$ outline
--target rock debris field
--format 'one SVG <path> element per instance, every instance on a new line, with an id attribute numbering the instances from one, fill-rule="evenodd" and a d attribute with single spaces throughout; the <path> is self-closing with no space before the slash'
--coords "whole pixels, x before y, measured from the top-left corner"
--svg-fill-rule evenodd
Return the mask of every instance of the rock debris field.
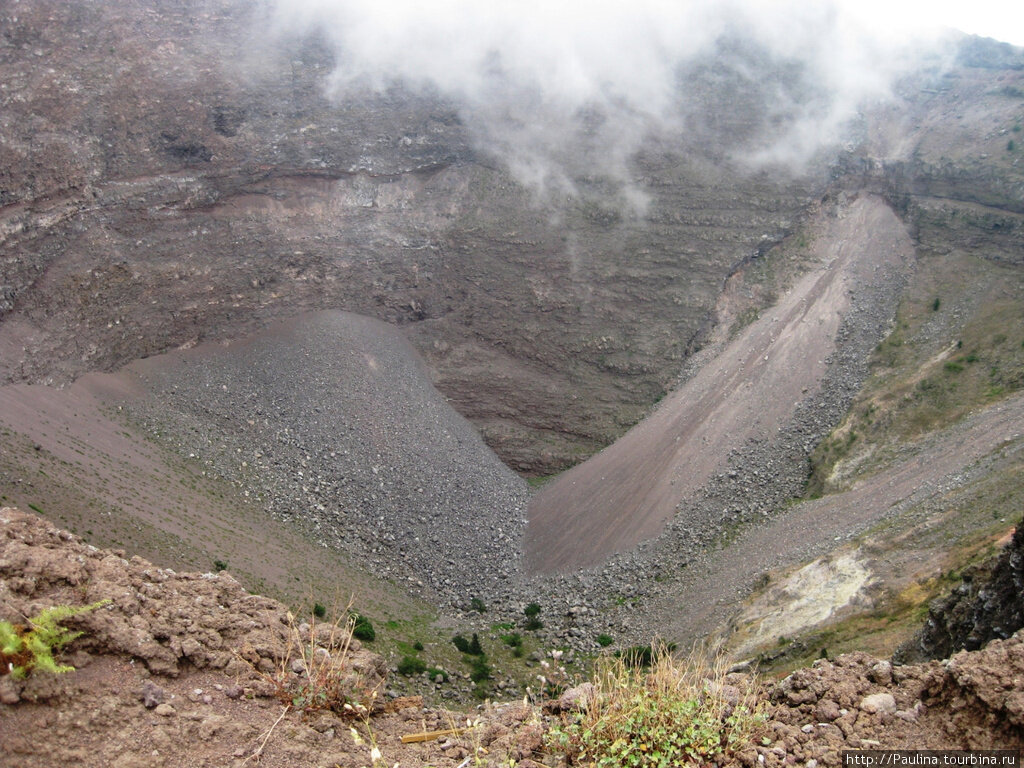
<path id="1" fill-rule="evenodd" d="M 324 544 L 355 553 L 372 573 L 396 577 L 412 589 L 454 603 L 468 603 L 473 595 L 508 596 L 518 576 L 527 497 L 526 483 L 505 466 L 431 385 L 427 371 L 400 332 L 379 321 L 343 312 L 323 312 L 298 318 L 243 341 L 228 345 L 206 345 L 134 363 L 122 376 L 139 377 L 148 393 L 128 408 L 164 441 L 242 487 L 275 517 L 298 523 Z"/>

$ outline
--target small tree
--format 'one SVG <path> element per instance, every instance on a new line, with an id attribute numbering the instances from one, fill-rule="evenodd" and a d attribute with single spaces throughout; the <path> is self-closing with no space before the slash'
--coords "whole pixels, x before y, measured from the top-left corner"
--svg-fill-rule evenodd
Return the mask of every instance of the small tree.
<path id="1" fill-rule="evenodd" d="M 536 630 L 542 628 L 543 624 L 539 618 L 541 607 L 537 602 L 532 602 L 524 608 L 524 615 L 526 616 L 525 629 L 530 630 Z"/>

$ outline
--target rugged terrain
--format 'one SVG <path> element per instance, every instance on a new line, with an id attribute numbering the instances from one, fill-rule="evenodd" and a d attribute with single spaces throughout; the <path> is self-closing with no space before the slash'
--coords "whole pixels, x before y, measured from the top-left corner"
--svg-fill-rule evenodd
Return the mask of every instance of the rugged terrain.
<path id="1" fill-rule="evenodd" d="M 228 573 L 178 573 L 140 559 L 98 549 L 32 515 L 7 507 L 0 510 L 0 618 L 18 623 L 48 606 L 111 602 L 65 622 L 82 632 L 63 659 L 78 669 L 60 676 L 38 672 L 21 681 L 0 674 L 0 752 L 4 766 L 26 768 L 72 762 L 84 766 L 240 766 L 255 763 L 269 766 L 462 765 L 467 757 L 477 765 L 560 766 L 558 752 L 545 748 L 544 733 L 560 720 L 535 701 L 489 703 L 468 714 L 425 708 L 420 700 L 389 696 L 383 660 L 356 640 L 346 649 L 332 645 L 329 624 L 299 624 L 282 604 L 246 592 Z M 1020 637 L 991 643 L 985 650 L 958 654 L 948 661 L 899 668 L 861 653 L 820 662 L 757 690 L 765 718 L 753 743 L 741 746 L 727 765 L 790 765 L 796 761 L 841 766 L 840 750 L 854 748 L 1024 748 L 1024 701 L 1019 679 L 1024 672 L 1024 641 Z M 347 697 L 370 704 L 365 715 L 291 709 L 277 698 L 275 680 L 304 680 L 297 642 L 313 633 L 320 648 L 345 669 Z M 401 736 L 471 724 L 461 733 L 404 745 Z M 735 673 L 725 679 L 735 692 L 747 677 Z"/>
<path id="2" fill-rule="evenodd" d="M 158 14 L 140 0 L 114 4 L 29 2 L 3 10 L 2 70 L 3 321 L 0 342 L 3 380 L 62 382 L 88 370 L 104 370 L 199 339 L 239 338 L 274 319 L 313 309 L 340 308 L 402 325 L 429 363 L 436 383 L 513 468 L 541 475 L 562 469 L 614 439 L 662 395 L 697 340 L 723 281 L 735 265 L 780 237 L 823 186 L 823 175 L 793 181 L 738 169 L 676 141 L 653 141 L 637 159 L 636 182 L 650 199 L 646 216 L 634 216 L 606 179 L 578 173 L 576 195 L 555 204 L 540 201 L 471 141 L 453 104 L 397 89 L 336 105 L 324 93 L 333 55 L 319 39 L 269 39 L 258 2 L 162 3 Z M 752 107 L 727 125 L 737 138 L 756 130 L 759 112 Z"/>
<path id="3" fill-rule="evenodd" d="M 712 635 L 740 657 L 867 647 L 885 655 L 914 631 L 923 607 L 1006 535 L 1020 514 L 1024 375 L 1024 54 L 994 41 L 955 39 L 930 53 L 802 165 L 752 163 L 771 131 L 796 124 L 817 98 L 813 72 L 727 34 L 679 73 L 686 92 L 671 129 L 650 127 L 629 159 L 626 182 L 595 165 L 602 115 L 577 113 L 561 162 L 570 183 L 556 195 L 531 187 L 481 135 L 456 98 L 398 83 L 338 99 L 328 88 L 337 53 L 321 34 L 268 34 L 265 3 L 236 0 L 98 3 L 30 1 L 0 7 L 0 500 L 45 513 L 94 544 L 133 552 L 178 569 L 227 565 L 243 583 L 299 606 L 349 590 L 406 645 L 520 620 L 527 603 L 542 604 L 544 624 L 530 642 L 595 652 L 603 635 L 620 647 L 660 633 L 682 643 Z M 537 483 L 572 466 L 529 498 L 518 472 Z"/>

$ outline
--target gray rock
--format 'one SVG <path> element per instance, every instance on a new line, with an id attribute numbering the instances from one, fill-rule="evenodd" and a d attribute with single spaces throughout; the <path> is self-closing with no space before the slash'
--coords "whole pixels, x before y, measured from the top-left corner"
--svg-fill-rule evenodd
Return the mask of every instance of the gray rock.
<path id="1" fill-rule="evenodd" d="M 896 703 L 894 697 L 888 693 L 877 693 L 865 697 L 860 703 L 860 709 L 870 714 L 883 713 L 893 714 L 896 710 Z"/>
<path id="2" fill-rule="evenodd" d="M 140 694 L 140 698 L 144 706 L 148 709 L 152 709 L 163 703 L 166 697 L 165 691 L 160 687 L 150 681 L 146 681 L 143 685 Z"/>

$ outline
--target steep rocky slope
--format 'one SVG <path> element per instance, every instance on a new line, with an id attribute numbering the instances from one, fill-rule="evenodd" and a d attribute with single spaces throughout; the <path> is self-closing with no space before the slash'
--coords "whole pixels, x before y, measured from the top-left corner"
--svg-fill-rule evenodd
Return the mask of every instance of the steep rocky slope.
<path id="1" fill-rule="evenodd" d="M 320 308 L 347 309 L 402 325 L 427 359 L 439 386 L 513 467 L 541 475 L 564 467 L 616 437 L 664 392 L 699 333 L 723 281 L 735 264 L 781 235 L 821 186 L 822 178 L 786 179 L 742 171 L 676 137 L 652 142 L 636 160 L 636 186 L 651 199 L 645 217 L 634 216 L 609 181 L 578 168 L 576 194 L 553 204 L 515 182 L 497 159 L 475 148 L 453 105 L 399 89 L 334 104 L 324 93 L 333 55 L 318 38 L 268 40 L 259 3 L 206 2 L 70 4 L 35 0 L 4 10 L 2 48 L 2 167 L 3 294 L 0 359 L 6 381 L 64 381 L 86 370 L 107 370 L 196 339 L 238 337 L 280 317 Z M 753 109 L 737 113 L 728 125 L 739 138 L 757 126 L 761 115 Z M 708 99 L 720 113 L 725 94 L 708 82 Z"/>
<path id="2" fill-rule="evenodd" d="M 898 655 L 901 659 L 944 658 L 959 650 L 973 650 L 982 647 L 993 639 L 1008 637 L 1024 626 L 1024 525 L 1019 524 L 1014 533 L 997 557 L 966 570 L 960 583 L 950 593 L 931 605 L 926 625 L 912 640 L 900 647 Z"/>

